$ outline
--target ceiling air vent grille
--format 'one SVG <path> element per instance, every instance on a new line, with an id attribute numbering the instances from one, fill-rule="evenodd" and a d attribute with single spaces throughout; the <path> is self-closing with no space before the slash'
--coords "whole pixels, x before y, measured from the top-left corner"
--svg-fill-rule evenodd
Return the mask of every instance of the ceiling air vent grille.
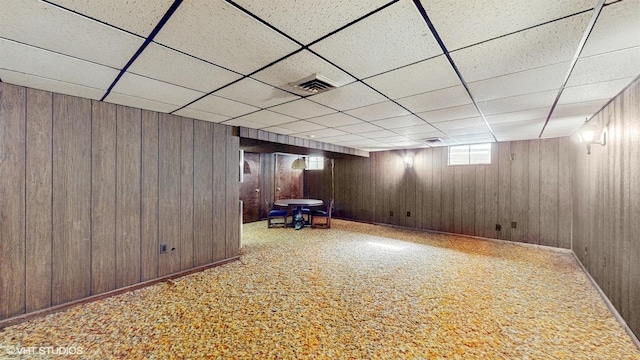
<path id="1" fill-rule="evenodd" d="M 298 89 L 303 90 L 312 94 L 320 93 L 325 91 L 332 90 L 338 86 L 330 80 L 320 75 L 315 74 L 310 76 L 293 83 L 288 84 Z"/>
<path id="2" fill-rule="evenodd" d="M 436 144 L 441 142 L 442 140 L 439 138 L 426 138 L 428 139 L 423 139 L 423 141 L 429 144 Z"/>

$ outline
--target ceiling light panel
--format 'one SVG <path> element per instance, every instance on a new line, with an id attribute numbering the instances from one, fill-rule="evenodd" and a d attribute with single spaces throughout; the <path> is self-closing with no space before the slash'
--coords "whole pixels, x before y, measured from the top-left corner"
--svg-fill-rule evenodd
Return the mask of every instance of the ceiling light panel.
<path id="1" fill-rule="evenodd" d="M 313 118 L 306 119 L 307 121 L 329 127 L 335 127 L 353 124 L 364 122 L 349 115 L 342 113 L 335 113 L 327 115 Z"/>
<path id="2" fill-rule="evenodd" d="M 468 94 L 462 85 L 434 91 L 398 99 L 397 102 L 413 112 L 418 113 L 453 107 L 468 104 L 472 104 L 472 101 Z"/>
<path id="3" fill-rule="evenodd" d="M 410 0 L 400 0 L 381 11 L 366 18 L 311 46 L 312 50 L 359 78 L 364 78 L 438 55 L 442 52 L 415 6 Z M 374 54 L 371 49 L 377 49 Z"/>
<path id="4" fill-rule="evenodd" d="M 294 2 L 287 0 L 258 1 L 246 0 L 237 0 L 236 3 L 275 27 L 302 43 L 307 44 L 357 19 L 386 4 L 389 0 L 357 0 L 345 2 L 329 2 L 325 1 L 303 2 Z M 300 26 L 302 19 L 311 19 L 314 26 Z"/>
<path id="5" fill-rule="evenodd" d="M 209 95 L 189 105 L 189 107 L 198 110 L 222 115 L 232 117 L 237 117 L 260 110 L 259 108 L 232 100 L 230 100 L 213 95 Z"/>
<path id="6" fill-rule="evenodd" d="M 361 123 L 355 124 L 338 127 L 337 129 L 350 133 L 360 133 L 374 131 L 381 130 L 381 127 L 376 126 L 371 123 L 363 122 Z"/>
<path id="7" fill-rule="evenodd" d="M 386 101 L 380 103 L 359 108 L 347 111 L 346 113 L 353 116 L 366 121 L 371 121 L 383 119 L 393 117 L 401 116 L 410 114 L 410 112 L 395 103 L 391 101 Z"/>
<path id="8" fill-rule="evenodd" d="M 640 46 L 622 50 L 588 57 L 579 59 L 567 83 L 567 86 L 573 86 L 619 79 L 623 78 L 634 77 L 640 74 Z M 640 28 L 637 35 L 640 37 Z"/>
<path id="9" fill-rule="evenodd" d="M 260 71 L 251 77 L 276 87 L 304 96 L 310 95 L 309 92 L 295 87 L 290 84 L 314 74 L 320 75 L 326 78 L 339 87 L 355 81 L 355 79 L 346 73 L 317 56 L 307 50 L 303 50 Z"/>
<path id="10" fill-rule="evenodd" d="M 613 3 L 604 7 L 589 37 L 581 54 L 581 58 L 589 56 L 637 46 L 640 46 L 640 22 L 637 15 L 640 14 L 640 1 L 634 0 L 626 0 Z"/>
<path id="11" fill-rule="evenodd" d="M 125 73 L 116 84 L 112 91 L 118 93 L 137 97 L 169 104 L 177 105 L 176 108 L 191 102 L 204 95 L 204 93 L 152 79 L 145 77 L 129 73 Z"/>
<path id="12" fill-rule="evenodd" d="M 229 117 L 217 114 L 202 111 L 187 107 L 174 112 L 173 114 L 186 117 L 191 118 L 202 120 L 210 122 L 218 123 L 229 119 Z"/>
<path id="13" fill-rule="evenodd" d="M 144 39 L 47 3 L 34 0 L 24 0 L 20 1 L 5 1 L 0 8 L 0 17 L 2 21 L 0 28 L 0 37 L 9 39 L 104 65 L 120 68 L 124 67 L 129 60 L 142 44 Z"/>
<path id="14" fill-rule="evenodd" d="M 485 116 L 490 115 L 513 112 L 518 111 L 546 107 L 550 108 L 557 95 L 558 91 L 551 90 L 538 93 L 529 94 L 509 97 L 477 103 L 482 112 Z"/>
<path id="15" fill-rule="evenodd" d="M 99 89 L 104 89 L 103 94 L 118 74 L 118 71 L 112 68 L 45 50 L 35 47 L 0 38 L 0 68 L 10 70 L 48 79 Z"/>
<path id="16" fill-rule="evenodd" d="M 42 77 L 9 70 L 1 69 L 0 67 L 0 79 L 6 83 L 24 86 L 36 89 L 44 90 L 58 93 L 87 98 L 97 100 L 101 99 L 105 92 L 105 89 L 98 89 Z"/>
<path id="17" fill-rule="evenodd" d="M 558 63 L 572 60 L 591 14 L 582 14 L 500 38 L 450 53 L 458 68 L 466 82 L 472 82 Z"/>
<path id="18" fill-rule="evenodd" d="M 266 110 L 263 110 L 242 116 L 240 119 L 244 119 L 253 122 L 263 124 L 267 126 L 280 126 L 282 124 L 294 122 L 298 119 L 270 111 Z"/>
<path id="19" fill-rule="evenodd" d="M 355 82 L 345 86 L 329 91 L 309 97 L 310 100 L 338 110 L 343 111 L 365 106 L 376 103 L 386 101 L 387 99 L 367 86 L 359 82 Z"/>
<path id="20" fill-rule="evenodd" d="M 569 68 L 569 61 L 542 67 L 509 74 L 501 76 L 469 83 L 468 86 L 476 101 L 484 101 L 550 90 L 557 90 L 562 86 L 562 82 Z"/>
<path id="21" fill-rule="evenodd" d="M 150 43 L 127 71 L 184 87 L 208 93 L 234 81 L 242 77 L 241 75 L 222 68 L 154 43 Z"/>
<path id="22" fill-rule="evenodd" d="M 446 46 L 451 51 L 467 46 L 518 31 L 549 21 L 558 19 L 585 10 L 593 8 L 595 2 L 588 0 L 542 0 L 538 1 L 518 0 L 505 2 L 501 0 L 490 0 L 480 2 L 433 0 L 421 2 Z"/>
<path id="23" fill-rule="evenodd" d="M 436 123 L 442 121 L 453 120 L 474 117 L 480 116 L 476 108 L 473 104 L 469 104 L 465 105 L 457 106 L 441 109 L 425 112 L 417 113 L 417 115 L 429 123 Z"/>
<path id="24" fill-rule="evenodd" d="M 169 113 L 176 109 L 176 106 L 172 104 L 169 104 L 129 95 L 118 93 L 111 91 L 104 101 L 110 103 L 128 106 L 142 109 L 160 112 L 165 113 Z"/>
<path id="25" fill-rule="evenodd" d="M 565 88 L 558 103 L 561 104 L 590 101 L 604 99 L 610 99 L 616 95 L 621 91 L 635 79 L 635 77 L 631 78 L 627 78 L 591 84 L 569 87 Z"/>
<path id="26" fill-rule="evenodd" d="M 300 98 L 297 96 L 283 91 L 250 78 L 245 78 L 237 82 L 214 93 L 215 95 L 226 98 L 231 100 L 243 102 L 256 107 L 266 108 Z"/>
<path id="27" fill-rule="evenodd" d="M 324 129 L 325 127 L 317 124 L 308 122 L 308 121 L 301 120 L 292 123 L 288 123 L 286 124 L 280 125 L 280 127 L 293 130 L 297 132 L 309 132 Z"/>
<path id="28" fill-rule="evenodd" d="M 335 113 L 336 111 L 327 107 L 305 99 L 300 99 L 269 108 L 269 110 L 294 117 L 300 119 L 305 119 Z"/>
<path id="29" fill-rule="evenodd" d="M 393 99 L 401 98 L 457 85 L 461 85 L 460 80 L 445 56 L 440 56 L 424 61 L 363 80 L 368 84 L 380 91 L 387 96 Z"/>
<path id="30" fill-rule="evenodd" d="M 298 45 L 231 5 L 222 1 L 195 0 L 182 3 L 155 38 L 156 42 L 160 43 L 229 69 L 246 75 L 298 49 Z"/>
<path id="31" fill-rule="evenodd" d="M 52 0 L 52 2 L 74 11 L 104 22 L 125 30 L 130 31 L 144 37 L 149 35 L 173 3 L 173 0 L 135 1 L 118 2 L 110 1 L 78 0 Z"/>
<path id="32" fill-rule="evenodd" d="M 403 116 L 374 121 L 370 122 L 385 129 L 392 129 L 404 127 L 420 125 L 424 125 L 425 121 L 414 115 L 406 115 L 408 116 Z"/>

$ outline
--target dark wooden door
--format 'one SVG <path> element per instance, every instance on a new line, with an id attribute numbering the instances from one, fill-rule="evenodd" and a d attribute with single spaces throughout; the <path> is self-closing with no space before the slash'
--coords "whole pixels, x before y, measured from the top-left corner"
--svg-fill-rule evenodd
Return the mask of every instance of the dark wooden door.
<path id="1" fill-rule="evenodd" d="M 302 184 L 303 174 L 303 170 L 297 169 L 292 169 L 291 166 L 294 160 L 298 158 L 298 156 L 277 154 L 276 159 L 275 188 L 275 195 L 276 199 L 301 198 L 303 197 L 303 188 Z"/>
<path id="2" fill-rule="evenodd" d="M 240 187 L 240 198 L 243 202 L 243 223 L 258 221 L 260 218 L 260 207 L 262 206 L 263 198 L 261 195 L 262 191 L 260 188 L 260 175 L 261 171 L 260 166 L 260 154 L 244 152 L 243 173 L 243 181 Z"/>

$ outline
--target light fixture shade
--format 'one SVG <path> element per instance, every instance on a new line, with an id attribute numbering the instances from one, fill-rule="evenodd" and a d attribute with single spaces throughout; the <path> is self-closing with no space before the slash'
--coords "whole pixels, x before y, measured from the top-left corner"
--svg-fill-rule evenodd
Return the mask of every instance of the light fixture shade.
<path id="1" fill-rule="evenodd" d="M 293 161 L 291 168 L 292 166 L 292 169 L 299 169 L 303 170 L 306 169 L 306 163 L 304 159 L 305 158 L 299 158 Z"/>
<path id="2" fill-rule="evenodd" d="M 586 144 L 590 144 L 600 142 L 602 130 L 598 126 L 591 124 L 584 124 L 579 131 L 578 135 L 581 142 Z"/>

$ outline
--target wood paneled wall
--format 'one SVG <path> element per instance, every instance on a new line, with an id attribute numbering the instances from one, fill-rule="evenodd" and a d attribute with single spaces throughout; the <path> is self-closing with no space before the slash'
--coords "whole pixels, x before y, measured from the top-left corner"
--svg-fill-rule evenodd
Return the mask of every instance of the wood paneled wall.
<path id="1" fill-rule="evenodd" d="M 494 238 L 566 248 L 571 247 L 571 222 L 572 200 L 571 181 L 572 147 L 570 138 L 549 139 L 496 143 L 492 149 L 492 161 L 491 165 L 448 166 L 447 147 L 401 151 L 372 152 L 369 158 L 348 158 L 335 160 L 335 216 L 350 219 Z M 329 193 L 328 168 L 321 172 L 307 172 L 309 197 L 321 197 Z M 414 168 L 405 168 L 403 160 L 406 154 L 414 157 Z M 496 224 L 501 224 L 501 231 L 496 231 Z"/>
<path id="2" fill-rule="evenodd" d="M 232 127 L 0 83 L 0 320 L 71 301 L 236 256 L 238 252 L 240 231 L 238 166 L 239 156 L 239 138 L 232 135 Z M 168 252 L 160 255 L 160 244 L 167 244 Z"/>
<path id="3" fill-rule="evenodd" d="M 574 186 L 573 217 L 573 251 L 601 288 L 636 335 L 640 337 L 640 120 L 640 79 L 631 84 L 590 121 L 607 129 L 607 146 L 593 145 L 589 156 L 584 145 L 573 145 L 575 157 L 573 182 Z"/>

